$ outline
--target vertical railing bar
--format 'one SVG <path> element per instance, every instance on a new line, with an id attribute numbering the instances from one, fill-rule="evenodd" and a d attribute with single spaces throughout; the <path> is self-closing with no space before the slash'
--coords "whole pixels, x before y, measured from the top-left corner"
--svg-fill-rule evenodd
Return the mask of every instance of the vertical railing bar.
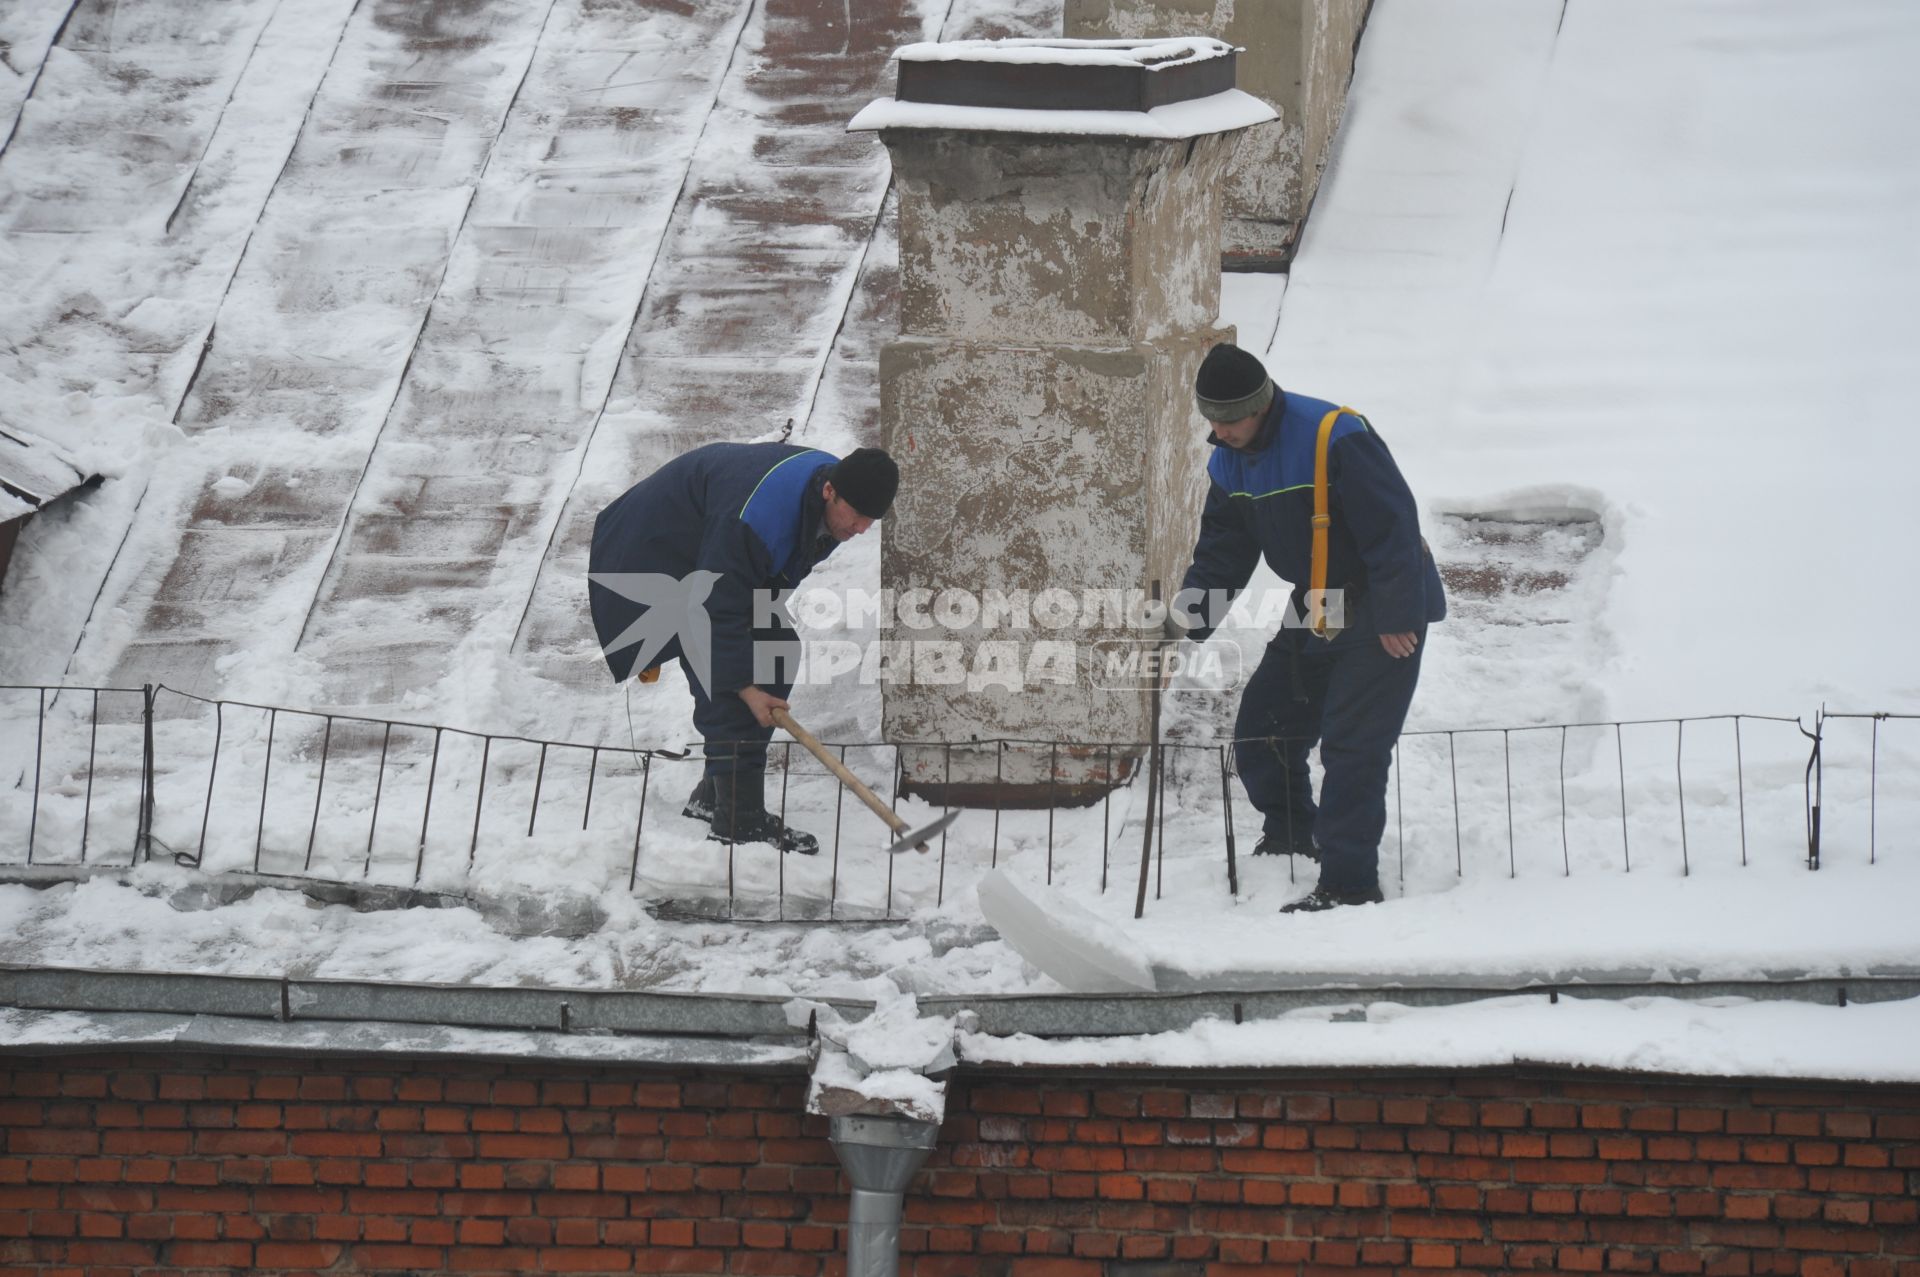
<path id="1" fill-rule="evenodd" d="M 1623 872 L 1631 873 L 1627 788 L 1624 769 L 1624 756 L 1621 724 L 1616 721 L 1616 753 L 1620 788 L 1623 858 Z"/>
<path id="2" fill-rule="evenodd" d="M 549 742 L 541 741 L 536 777 L 536 782 L 531 802 L 527 832 L 528 838 L 533 835 L 537 818 L 538 806 L 543 788 L 544 770 L 549 748 Z"/>
<path id="3" fill-rule="evenodd" d="M 734 742 L 730 759 L 732 768 L 729 774 L 729 836 L 726 841 L 727 851 L 728 918 L 733 919 L 736 909 L 736 862 L 740 828 L 738 795 L 740 766 L 740 755 L 739 742 Z"/>
<path id="4" fill-rule="evenodd" d="M 26 861 L 30 867 L 33 863 L 34 850 L 37 833 L 37 820 L 41 786 L 42 757 L 47 697 L 47 688 L 41 687 L 38 691 L 38 707 L 36 723 L 36 746 L 34 787 Z"/>
<path id="5" fill-rule="evenodd" d="M 846 788 L 844 784 L 835 784 L 835 804 L 833 858 L 830 883 L 829 920 L 835 920 L 837 913 L 837 888 L 842 836 L 842 817 Z M 839 761 L 844 768 L 848 746 L 843 743 L 839 748 Z"/>
<path id="6" fill-rule="evenodd" d="M 792 741 L 783 741 L 783 761 L 779 816 L 780 826 L 785 829 L 789 782 L 791 774 L 791 757 Z M 785 880 L 784 876 L 785 852 L 776 838 L 775 844 L 777 867 L 777 897 L 776 910 L 778 920 L 784 921 L 784 902 Z"/>
<path id="7" fill-rule="evenodd" d="M 904 752 L 899 746 L 895 746 L 895 756 L 893 762 L 893 784 L 889 805 L 896 814 L 904 773 Z M 899 857 L 892 855 L 887 855 L 887 873 L 884 917 L 890 920 L 893 916 L 893 903 L 895 879 L 895 863 Z"/>
<path id="8" fill-rule="evenodd" d="M 92 690 L 91 728 L 86 792 L 83 813 L 83 833 L 80 856 L 81 864 L 85 864 L 90 830 L 90 813 L 96 761 L 99 689 Z"/>
<path id="9" fill-rule="evenodd" d="M 1825 710 L 1823 706 L 1815 715 L 1814 744 L 1808 767 L 1808 779 L 1810 783 L 1808 817 L 1808 868 L 1816 872 L 1821 868 L 1822 852 L 1822 807 L 1824 799 L 1824 762 L 1823 755 Z"/>
<path id="10" fill-rule="evenodd" d="M 1230 895 L 1237 899 L 1238 892 L 1236 847 L 1231 794 L 1229 758 L 1229 747 L 1221 744 L 1218 748 L 1219 752 L 1223 816 Z"/>
<path id="11" fill-rule="evenodd" d="M 1164 879 L 1164 809 L 1166 804 L 1164 754 L 1161 747 L 1162 711 L 1167 680 L 1163 671 L 1164 644 L 1154 647 L 1152 667 L 1154 679 L 1149 718 L 1151 741 L 1150 756 L 1149 803 L 1145 818 L 1145 836 L 1135 917 L 1142 917 L 1147 873 L 1147 855 L 1157 839 L 1160 845 L 1156 872 L 1155 899 L 1161 899 Z M 1162 600 L 1162 581 L 1156 578 L 1151 583 L 1150 599 L 1157 606 Z M 1160 817 L 1156 823 L 1155 801 L 1157 795 Z"/>
<path id="12" fill-rule="evenodd" d="M 1510 878 L 1517 878 L 1517 867 L 1515 847 L 1511 774 L 1510 729 L 1502 729 L 1503 741 L 1503 753 L 1505 761 L 1507 819 L 1509 835 Z"/>
<path id="13" fill-rule="evenodd" d="M 1872 720 L 1872 737 L 1870 761 L 1870 866 L 1877 864 L 1877 752 L 1880 717 L 1877 713 Z"/>
<path id="14" fill-rule="evenodd" d="M 1286 812 L 1286 828 L 1289 883 L 1295 883 L 1296 858 L 1293 849 L 1299 845 L 1296 832 L 1294 806 L 1291 796 L 1291 778 L 1289 774 L 1289 795 Z M 1270 737 L 1265 739 L 1268 746 L 1285 767 L 1285 752 L 1283 748 L 1289 738 Z M 1264 836 L 1264 816 L 1262 836 Z M 1256 842 L 1256 855 L 1259 846 Z M 1303 761 L 1303 765 L 1311 766 Z"/>
<path id="15" fill-rule="evenodd" d="M 1678 719 L 1676 723 L 1676 781 L 1683 864 L 1683 877 L 1690 876 L 1690 862 L 1685 811 L 1683 761 L 1685 719 Z"/>
<path id="16" fill-rule="evenodd" d="M 1566 787 L 1566 756 L 1568 729 L 1564 724 L 1561 729 L 1559 768 L 1559 785 L 1560 819 L 1563 848 L 1563 876 L 1570 877 L 1570 851 L 1568 833 L 1568 821 Z"/>
<path id="17" fill-rule="evenodd" d="M 330 741 L 333 716 L 327 714 L 324 719 L 323 744 L 307 848 L 302 873 L 310 872 L 317 833 L 317 824 L 321 806 L 327 767 L 330 755 Z"/>
<path id="18" fill-rule="evenodd" d="M 1054 742 L 1050 747 L 1049 776 L 1049 800 L 1047 825 L 1046 883 L 1052 885 L 1053 878 L 1055 827 L 1055 812 L 1057 807 L 1058 757 L 1058 742 Z"/>
<path id="19" fill-rule="evenodd" d="M 1450 773 L 1452 785 L 1452 799 L 1453 817 L 1456 840 L 1456 876 L 1463 879 L 1464 875 L 1461 823 L 1457 776 L 1457 758 L 1454 731 L 1448 731 L 1449 757 Z"/>
<path id="20" fill-rule="evenodd" d="M 994 808 L 990 868 L 997 868 L 997 859 L 1000 831 L 1004 757 L 1006 744 L 1005 739 L 996 741 L 996 776 L 994 788 Z"/>
<path id="21" fill-rule="evenodd" d="M 1158 723 L 1156 717 L 1146 770 L 1147 792 L 1147 804 L 1143 822 L 1143 842 L 1139 867 L 1134 918 L 1143 917 L 1155 831 L 1155 812 L 1158 799 L 1158 772 L 1159 740 Z"/>
<path id="22" fill-rule="evenodd" d="M 1102 813 L 1103 821 L 1101 894 L 1107 889 L 1109 879 L 1111 799 L 1116 783 L 1113 765 L 1113 747 L 1110 742 L 1105 748 L 1105 791 L 1102 798 Z M 1231 846 L 1229 842 L 1229 857 L 1231 861 Z"/>
<path id="23" fill-rule="evenodd" d="M 637 872 L 641 849 L 642 832 L 650 784 L 650 766 L 652 757 L 651 753 L 641 754 L 642 778 L 642 791 L 637 818 L 630 867 L 629 892 L 633 891 L 637 883 Z"/>
<path id="24" fill-rule="evenodd" d="M 589 824 L 591 807 L 597 771 L 597 758 L 601 748 L 596 745 L 591 748 L 589 777 L 583 810 L 581 831 L 586 831 Z"/>
<path id="25" fill-rule="evenodd" d="M 951 766 L 951 755 L 952 745 L 950 741 L 943 743 L 944 761 L 944 775 L 942 819 L 951 812 L 951 789 L 952 785 Z M 940 856 L 936 892 L 936 907 L 942 906 L 944 899 L 944 883 L 947 858 L 948 830 L 943 826 L 941 833 L 940 848 Z"/>
<path id="26" fill-rule="evenodd" d="M 383 795 L 384 781 L 384 766 L 388 753 L 393 725 L 390 721 L 385 724 L 382 747 L 376 773 L 376 791 L 369 826 L 369 832 L 363 868 L 363 879 L 369 877 L 379 811 Z"/>
<path id="27" fill-rule="evenodd" d="M 1742 868 L 1748 865 L 1748 854 L 1744 792 L 1744 770 L 1743 751 L 1741 739 L 1741 716 L 1735 715 L 1733 720 L 1736 748 L 1736 766 L 1741 858 Z"/>
<path id="28" fill-rule="evenodd" d="M 1160 767 L 1162 796 L 1159 805 L 1158 822 L 1155 834 L 1156 848 L 1155 889 L 1155 900 L 1162 899 L 1164 880 L 1164 855 L 1165 851 L 1164 824 L 1166 810 L 1168 805 L 1164 791 L 1169 752 L 1164 750 L 1160 753 Z"/>
<path id="29" fill-rule="evenodd" d="M 157 784 L 157 766 L 154 724 L 154 707 L 158 692 L 154 684 L 142 684 L 142 722 L 143 736 L 140 803 L 132 863 L 137 863 L 143 854 L 150 862 Z"/>
<path id="30" fill-rule="evenodd" d="M 1398 862 L 1397 873 L 1398 885 L 1401 895 L 1405 895 L 1404 795 L 1402 770 L 1398 761 L 1399 743 L 1396 739 L 1392 752 L 1391 764 L 1395 779 L 1395 805 L 1397 856 Z"/>
<path id="31" fill-rule="evenodd" d="M 194 862 L 196 867 L 204 863 L 205 841 L 210 818 L 211 799 L 217 774 L 218 759 L 223 735 L 223 716 L 224 702 L 216 701 L 216 735 L 210 766 L 205 803 L 203 809 L 203 821 Z"/>
<path id="32" fill-rule="evenodd" d="M 480 828 L 491 748 L 492 735 L 483 736 L 483 753 L 481 762 L 469 851 L 468 869 L 470 873 L 474 865 L 477 853 L 477 841 Z"/>
<path id="33" fill-rule="evenodd" d="M 264 761 L 261 794 L 256 827 L 256 843 L 253 861 L 253 872 L 260 873 L 264 828 L 264 813 L 268 794 L 272 754 L 277 724 L 277 709 L 269 708 L 269 734 Z"/>
<path id="34" fill-rule="evenodd" d="M 437 762 L 442 743 L 443 727 L 436 727 L 425 794 L 421 827 L 416 849 L 416 864 L 413 882 L 418 885 L 422 877 L 424 865 L 424 851 L 428 835 L 433 791 L 437 776 Z"/>

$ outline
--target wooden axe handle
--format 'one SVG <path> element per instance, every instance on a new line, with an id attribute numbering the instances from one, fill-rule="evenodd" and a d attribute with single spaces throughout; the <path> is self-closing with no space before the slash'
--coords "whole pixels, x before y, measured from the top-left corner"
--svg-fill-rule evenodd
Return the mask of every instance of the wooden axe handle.
<path id="1" fill-rule="evenodd" d="M 773 723 L 786 731 L 798 741 L 824 765 L 899 836 L 909 832 L 909 825 L 883 802 L 841 762 L 831 754 L 821 742 L 793 719 L 786 710 L 776 707 L 769 712 Z"/>

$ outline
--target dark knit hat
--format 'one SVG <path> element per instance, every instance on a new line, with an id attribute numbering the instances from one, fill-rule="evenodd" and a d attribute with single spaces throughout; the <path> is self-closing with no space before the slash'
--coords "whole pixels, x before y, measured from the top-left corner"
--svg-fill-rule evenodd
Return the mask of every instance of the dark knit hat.
<path id="1" fill-rule="evenodd" d="M 1256 357 L 1231 343 L 1220 343 L 1207 352 L 1196 377 L 1195 390 L 1198 408 L 1202 416 L 1212 422 L 1232 422 L 1263 413 L 1272 402 L 1274 387 L 1264 367 Z"/>
<path id="2" fill-rule="evenodd" d="M 899 486 L 898 466 L 886 451 L 874 448 L 859 448 L 837 462 L 828 477 L 838 496 L 853 506 L 861 515 L 874 519 L 885 518 Z"/>

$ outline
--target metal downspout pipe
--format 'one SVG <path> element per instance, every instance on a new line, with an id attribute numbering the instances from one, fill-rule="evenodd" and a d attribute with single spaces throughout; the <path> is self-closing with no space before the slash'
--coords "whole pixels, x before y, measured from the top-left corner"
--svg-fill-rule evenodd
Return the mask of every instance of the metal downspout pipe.
<path id="1" fill-rule="evenodd" d="M 830 1141 L 852 1183 L 848 1227 L 847 1277 L 897 1277 L 904 1191 L 935 1145 L 938 1131 L 937 1124 L 905 1118 L 870 1116 L 840 1116 L 831 1120 Z"/>

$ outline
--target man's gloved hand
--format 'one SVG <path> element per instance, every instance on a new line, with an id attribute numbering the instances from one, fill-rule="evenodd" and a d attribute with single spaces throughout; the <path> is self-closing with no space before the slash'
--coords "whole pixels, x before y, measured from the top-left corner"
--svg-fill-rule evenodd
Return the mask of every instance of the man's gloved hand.
<path id="1" fill-rule="evenodd" d="M 1187 638 L 1191 628 L 1182 618 L 1177 610 L 1169 607 L 1161 627 L 1161 641 L 1168 644 L 1176 644 Z"/>

